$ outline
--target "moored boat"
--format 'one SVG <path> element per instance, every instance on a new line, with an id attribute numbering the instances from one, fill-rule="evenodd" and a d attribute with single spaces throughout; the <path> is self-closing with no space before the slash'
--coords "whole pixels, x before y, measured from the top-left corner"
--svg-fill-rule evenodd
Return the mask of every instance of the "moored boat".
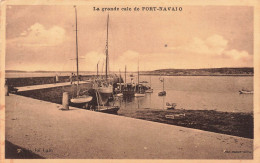
<path id="1" fill-rule="evenodd" d="M 119 106 L 97 106 L 95 111 L 106 113 L 113 114 L 117 114 L 117 113 L 120 108 Z"/>
<path id="2" fill-rule="evenodd" d="M 123 93 L 117 93 L 116 96 L 118 97 L 122 97 L 123 95 Z"/>
<path id="3" fill-rule="evenodd" d="M 92 100 L 92 96 L 86 95 L 80 96 L 79 93 L 80 92 L 79 89 L 79 71 L 78 56 L 78 43 L 77 28 L 77 11 L 76 6 L 74 6 L 75 10 L 76 22 L 76 58 L 77 74 L 77 85 L 76 83 L 77 92 L 76 97 L 71 98 L 70 101 L 70 102 L 74 104 L 79 105 L 79 104 L 84 106 Z"/>
<path id="4" fill-rule="evenodd" d="M 143 93 L 135 93 L 134 96 L 137 97 L 144 97 L 146 95 Z"/>
<path id="5" fill-rule="evenodd" d="M 145 93 L 153 93 L 153 89 L 151 87 L 151 75 L 150 78 L 150 85 L 146 91 L 145 89 Z"/>
<path id="6" fill-rule="evenodd" d="M 113 84 L 112 86 L 113 81 L 111 81 L 115 78 L 111 78 L 108 74 L 108 65 L 109 61 L 108 52 L 108 30 L 109 20 L 109 16 L 108 14 L 107 21 L 107 31 L 106 50 L 106 60 L 105 71 L 105 80 L 98 79 L 94 82 L 93 89 L 92 93 L 95 98 L 94 102 L 89 107 L 90 110 L 92 110 L 100 112 L 113 114 L 117 114 L 117 112 L 120 108 L 119 106 L 115 106 L 115 105 L 110 106 L 110 101 L 111 103 L 114 99 L 113 98 Z M 98 75 L 98 63 L 97 65 L 97 77 Z"/>
<path id="7" fill-rule="evenodd" d="M 84 95 L 83 96 L 79 96 L 76 98 L 72 98 L 70 101 L 75 104 L 82 104 L 87 103 L 91 101 L 93 97 L 92 96 Z"/>
<path id="8" fill-rule="evenodd" d="M 121 73 L 119 69 L 119 83 L 116 84 L 120 87 L 118 88 L 117 86 L 116 90 L 117 89 L 115 92 L 117 97 L 122 97 L 123 95 L 122 90 L 122 86 L 125 85 L 121 83 L 122 79 L 121 77 Z"/>
<path id="9" fill-rule="evenodd" d="M 177 119 L 182 119 L 186 116 L 185 113 L 183 114 L 173 114 L 165 115 L 165 118 L 168 119 L 174 119 L 172 120 Z"/>
<path id="10" fill-rule="evenodd" d="M 166 91 L 162 91 L 158 93 L 158 96 L 166 96 Z"/>
<path id="11" fill-rule="evenodd" d="M 166 96 L 166 91 L 164 89 L 164 78 L 159 80 L 163 83 L 163 91 L 159 92 L 158 95 L 159 96 Z"/>
<path id="12" fill-rule="evenodd" d="M 106 49 L 106 59 L 105 76 L 106 80 L 101 82 L 101 83 L 98 87 L 98 89 L 97 87 L 99 93 L 100 93 L 102 100 L 102 102 L 103 100 L 105 104 L 111 95 L 112 97 L 113 91 L 113 87 L 109 81 L 110 81 L 110 79 L 108 75 L 108 65 L 109 61 L 108 61 L 109 59 L 108 54 L 109 56 L 108 51 L 108 30 L 109 20 L 109 16 L 108 14 L 107 21 L 107 32 Z"/>
<path id="13" fill-rule="evenodd" d="M 178 105 L 176 103 L 172 103 L 166 102 L 166 106 L 167 110 L 171 110 L 176 109 L 174 108 Z"/>
<path id="14" fill-rule="evenodd" d="M 150 88 L 150 89 L 145 90 L 145 93 L 153 93 L 153 89 Z"/>
<path id="15" fill-rule="evenodd" d="M 135 88 L 133 84 L 134 83 L 127 83 L 126 80 L 126 73 L 127 69 L 125 65 L 125 77 L 124 86 L 122 90 L 123 97 L 129 98 L 130 97 L 134 97 L 135 92 Z M 133 79 L 130 74 L 131 80 Z"/>
<path id="16" fill-rule="evenodd" d="M 244 91 L 243 89 L 238 92 L 241 94 L 253 94 L 254 92 L 253 91 L 245 90 Z"/>
<path id="17" fill-rule="evenodd" d="M 138 82 L 136 88 L 135 86 L 136 90 L 136 91 L 134 95 L 136 97 L 144 97 L 145 95 L 143 88 L 142 90 L 142 86 L 143 85 L 139 84 L 139 60 L 138 62 Z"/>

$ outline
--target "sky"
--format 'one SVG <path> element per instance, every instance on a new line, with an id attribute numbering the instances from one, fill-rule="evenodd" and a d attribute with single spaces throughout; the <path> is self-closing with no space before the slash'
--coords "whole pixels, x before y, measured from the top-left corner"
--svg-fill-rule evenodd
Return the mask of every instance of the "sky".
<path id="1" fill-rule="evenodd" d="M 208 68 L 231 67 L 253 67 L 253 39 L 254 35 L 253 22 L 253 8 L 244 6 L 181 6 L 183 11 L 113 11 L 107 12 L 93 11 L 93 6 L 89 5 L 77 6 L 78 22 L 78 29 L 79 71 L 96 71 L 97 63 L 99 64 L 99 71 L 104 71 L 105 50 L 106 44 L 106 29 L 107 17 L 109 13 L 109 34 L 108 38 L 109 44 L 109 69 L 112 71 L 124 70 L 126 64 L 128 71 L 137 71 L 138 63 L 141 71 L 171 68 Z M 16 70 L 35 71 L 39 70 L 54 71 L 76 71 L 76 52 L 75 11 L 73 5 L 43 5 L 17 6 L 7 6 L 6 13 L 6 70 Z M 113 6 L 94 6 L 96 7 L 115 7 Z M 133 8 L 134 6 L 116 6 L 119 7 L 129 7 Z"/>

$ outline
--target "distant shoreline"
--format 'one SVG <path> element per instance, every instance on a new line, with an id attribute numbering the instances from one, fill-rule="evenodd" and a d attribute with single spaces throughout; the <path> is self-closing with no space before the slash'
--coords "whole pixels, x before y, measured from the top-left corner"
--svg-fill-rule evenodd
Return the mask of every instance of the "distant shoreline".
<path id="1" fill-rule="evenodd" d="M 254 74 L 222 74 L 216 75 L 218 74 L 206 75 L 201 74 L 195 75 L 191 75 L 193 74 L 189 75 L 168 75 L 154 74 L 141 74 L 139 75 L 148 76 L 152 75 L 155 76 L 254 76 Z"/>
<path id="2" fill-rule="evenodd" d="M 187 76 L 195 76 L 193 77 L 198 76 L 198 77 L 201 76 L 209 77 L 207 76 L 218 77 L 222 77 L 220 76 L 225 77 L 223 76 L 228 77 L 226 76 L 231 77 L 253 77 L 254 75 L 255 74 L 250 75 L 252 74 L 248 74 L 242 75 L 244 74 L 239 74 L 223 75 L 225 74 L 217 75 L 168 75 L 152 74 L 140 74 L 140 76 L 165 76 L 163 77 L 168 76 L 178 76 L 182 77 Z M 47 76 L 16 76 L 18 77 L 10 76 L 5 76 L 6 80 L 7 79 L 25 78 L 23 79 L 31 78 L 29 79 L 36 78 L 52 78 L 55 76 L 53 75 L 49 75 Z M 86 77 L 93 77 L 97 75 L 93 75 L 89 74 L 90 75 L 81 75 L 79 76 Z M 69 75 L 59 75 L 59 77 L 69 77 Z"/>
<path id="3" fill-rule="evenodd" d="M 250 76 L 248 77 L 254 76 L 254 68 L 252 67 L 242 67 L 238 68 L 215 68 L 195 69 L 162 69 L 147 71 L 140 71 L 140 75 L 145 75 L 164 76 L 242 76 L 240 77 Z M 28 71 L 10 70 L 6 70 L 6 74 L 16 74 L 14 73 L 21 74 L 37 74 L 40 78 L 41 74 L 45 74 L 44 77 L 47 74 L 50 74 L 50 76 L 54 76 L 57 74 L 60 76 L 69 76 L 69 74 L 73 71 Z M 96 75 L 96 71 L 79 71 L 80 75 Z M 128 71 L 127 74 L 135 74 L 138 72 Z M 116 71 L 110 71 L 110 74 L 118 74 L 118 72 Z M 29 75 L 24 75 L 27 76 Z"/>

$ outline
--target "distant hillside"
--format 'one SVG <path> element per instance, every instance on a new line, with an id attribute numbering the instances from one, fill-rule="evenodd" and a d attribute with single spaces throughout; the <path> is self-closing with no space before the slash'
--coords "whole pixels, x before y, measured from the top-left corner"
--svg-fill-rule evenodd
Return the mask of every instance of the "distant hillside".
<path id="1" fill-rule="evenodd" d="M 254 69 L 251 67 L 245 67 L 241 68 L 216 68 L 198 69 L 162 69 L 151 71 L 146 71 L 141 73 L 141 74 L 146 75 L 159 75 L 178 76 L 206 76 L 231 75 L 247 75 L 251 76 L 254 75 Z"/>

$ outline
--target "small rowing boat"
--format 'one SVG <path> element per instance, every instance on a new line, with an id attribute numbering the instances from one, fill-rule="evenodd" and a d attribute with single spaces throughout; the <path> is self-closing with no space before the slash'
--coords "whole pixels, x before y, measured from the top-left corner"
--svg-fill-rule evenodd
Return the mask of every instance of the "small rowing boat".
<path id="1" fill-rule="evenodd" d="M 183 114 L 175 114 L 165 115 L 165 118 L 168 119 L 181 119 L 185 117 L 185 113 Z"/>
<path id="2" fill-rule="evenodd" d="M 166 106 L 167 110 L 171 110 L 176 109 L 174 108 L 178 105 L 176 103 L 172 103 L 166 102 Z"/>
<path id="3" fill-rule="evenodd" d="M 253 94 L 253 91 L 245 90 L 243 90 L 243 89 L 238 92 L 241 94 Z"/>

